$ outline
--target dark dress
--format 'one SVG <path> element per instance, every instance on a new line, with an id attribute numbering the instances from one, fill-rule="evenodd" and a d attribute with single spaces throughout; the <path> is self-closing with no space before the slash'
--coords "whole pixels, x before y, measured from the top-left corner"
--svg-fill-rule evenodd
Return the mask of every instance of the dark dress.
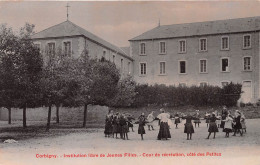
<path id="1" fill-rule="evenodd" d="M 138 130 L 138 134 L 145 134 L 145 128 L 144 130 L 145 122 L 145 117 L 141 115 L 138 119 L 139 119 L 139 125 Z"/>
<path id="2" fill-rule="evenodd" d="M 195 118 L 196 117 L 196 119 L 194 121 L 194 123 L 201 123 L 200 118 L 200 114 L 196 114 Z"/>
<path id="3" fill-rule="evenodd" d="M 190 116 L 185 116 L 187 117 L 183 117 L 183 119 L 186 119 L 186 124 L 185 122 L 184 126 L 185 124 L 184 133 L 190 133 L 188 134 L 195 133 L 194 130 L 194 128 L 192 124 L 192 120 L 196 120 L 197 118 Z"/>
<path id="4" fill-rule="evenodd" d="M 219 132 L 218 129 L 217 125 L 215 121 L 218 120 L 214 115 L 213 117 L 210 117 L 209 121 L 210 120 L 208 132 Z"/>
<path id="5" fill-rule="evenodd" d="M 223 129 L 225 128 L 225 122 L 226 121 L 221 121 L 220 128 L 224 128 Z M 221 117 L 223 119 L 221 120 L 225 120 L 227 115 L 225 114 L 227 113 L 223 113 Z"/>
<path id="6" fill-rule="evenodd" d="M 171 135 L 169 130 L 169 126 L 167 122 L 160 122 L 160 128 L 157 139 L 160 140 L 164 138 L 171 138 Z"/>
<path id="7" fill-rule="evenodd" d="M 159 132 L 157 138 L 159 140 L 166 138 L 165 139 L 171 138 L 171 136 L 169 128 L 168 122 L 164 122 L 166 117 L 167 118 L 169 119 L 170 115 L 166 113 L 162 113 L 158 115 L 158 118 L 161 119 Z M 165 119 L 162 119 L 163 118 Z"/>
<path id="8" fill-rule="evenodd" d="M 207 124 L 210 122 L 209 118 L 211 117 L 209 115 L 205 115 L 205 117 L 204 117 Z"/>
<path id="9" fill-rule="evenodd" d="M 113 129 L 113 133 L 119 133 L 122 131 L 120 129 L 118 116 L 114 116 L 112 121 Z"/>
<path id="10" fill-rule="evenodd" d="M 132 119 L 133 120 L 135 119 L 132 117 L 127 117 L 127 121 L 128 127 L 133 127 Z"/>
<path id="11" fill-rule="evenodd" d="M 107 135 L 108 135 L 112 134 L 113 130 L 113 124 L 112 126 L 113 116 L 111 115 L 107 115 L 106 118 L 105 129 L 104 133 Z"/>
<path id="12" fill-rule="evenodd" d="M 120 117 L 119 122 L 119 124 L 121 128 L 121 133 L 127 133 L 128 131 L 128 127 L 126 118 L 122 117 Z"/>
<path id="13" fill-rule="evenodd" d="M 235 122 L 234 129 L 242 129 L 242 126 L 240 121 L 241 117 L 240 115 L 235 118 Z"/>
<path id="14" fill-rule="evenodd" d="M 179 124 L 180 123 L 180 119 L 178 114 L 176 114 L 174 118 L 175 118 L 175 124 Z"/>

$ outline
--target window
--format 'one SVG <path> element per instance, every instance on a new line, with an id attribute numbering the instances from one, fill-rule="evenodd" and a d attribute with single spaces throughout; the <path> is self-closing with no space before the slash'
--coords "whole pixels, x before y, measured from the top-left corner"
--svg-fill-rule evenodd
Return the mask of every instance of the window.
<path id="1" fill-rule="evenodd" d="M 206 82 L 201 82 L 200 85 L 200 87 L 204 87 L 208 85 L 208 83 Z"/>
<path id="2" fill-rule="evenodd" d="M 130 70 L 130 62 L 128 62 L 128 68 L 127 66 L 128 71 L 127 69 L 129 75 L 131 73 Z"/>
<path id="3" fill-rule="evenodd" d="M 251 57 L 244 57 L 243 60 L 243 70 L 246 71 L 251 71 Z"/>
<path id="4" fill-rule="evenodd" d="M 166 43 L 164 42 L 159 42 L 159 54 L 166 54 Z"/>
<path id="5" fill-rule="evenodd" d="M 140 55 L 145 55 L 146 53 L 146 49 L 145 45 L 146 47 L 145 43 L 141 43 L 140 46 Z"/>
<path id="6" fill-rule="evenodd" d="M 180 40 L 179 43 L 179 53 L 185 53 L 186 51 L 186 40 Z"/>
<path id="7" fill-rule="evenodd" d="M 224 81 L 222 82 L 221 83 L 222 87 L 227 86 L 229 83 L 230 82 Z"/>
<path id="8" fill-rule="evenodd" d="M 185 74 L 186 72 L 186 61 L 179 61 L 179 73 L 181 74 Z"/>
<path id="9" fill-rule="evenodd" d="M 160 62 L 160 75 L 165 75 L 166 74 L 165 67 L 165 62 Z"/>
<path id="10" fill-rule="evenodd" d="M 123 63 L 123 59 L 121 59 L 121 72 L 123 72 L 124 68 L 122 67 L 124 67 Z"/>
<path id="11" fill-rule="evenodd" d="M 199 51 L 207 51 L 207 39 L 205 38 L 201 38 L 199 41 Z"/>
<path id="12" fill-rule="evenodd" d="M 146 75 L 146 63 L 140 63 L 140 75 L 142 76 Z"/>
<path id="13" fill-rule="evenodd" d="M 222 37 L 221 40 L 221 50 L 229 50 L 229 37 Z"/>
<path id="14" fill-rule="evenodd" d="M 48 46 L 47 50 L 48 52 L 46 53 L 50 54 L 54 54 L 55 52 L 55 43 L 48 43 L 47 46 Z"/>
<path id="15" fill-rule="evenodd" d="M 207 73 L 207 60 L 200 60 L 200 73 Z"/>
<path id="16" fill-rule="evenodd" d="M 244 35 L 243 38 L 243 48 L 250 48 L 251 46 L 251 35 Z"/>
<path id="17" fill-rule="evenodd" d="M 115 55 L 113 55 L 112 59 L 113 57 L 112 62 L 115 63 Z"/>
<path id="18" fill-rule="evenodd" d="M 227 58 L 222 58 L 221 61 L 221 71 L 224 72 L 229 72 L 229 59 Z"/>
<path id="19" fill-rule="evenodd" d="M 64 48 L 64 54 L 67 55 L 71 55 L 71 42 L 69 41 L 65 42 L 63 42 Z"/>

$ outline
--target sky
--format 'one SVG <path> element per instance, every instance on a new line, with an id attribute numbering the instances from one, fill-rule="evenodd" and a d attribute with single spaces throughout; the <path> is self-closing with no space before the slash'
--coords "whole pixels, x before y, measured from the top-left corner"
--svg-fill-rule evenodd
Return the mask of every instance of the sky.
<path id="1" fill-rule="evenodd" d="M 90 32 L 120 47 L 129 46 L 128 40 L 133 38 L 145 32 L 158 26 L 159 20 L 161 25 L 177 24 L 184 23 L 208 21 L 246 17 L 256 16 L 260 16 L 260 2 L 256 1 L 189 1 L 183 2 L 163 1 L 142 1 L 144 2 L 133 1 L 121 2 L 123 1 L 103 2 L 84 1 L 72 2 L 69 1 L 69 20 Z M 41 2 L 19 1 L 0 1 L 0 24 L 5 23 L 16 31 L 27 22 L 35 25 L 36 33 L 49 27 L 60 23 L 66 21 L 67 10 L 66 6 L 68 1 Z"/>

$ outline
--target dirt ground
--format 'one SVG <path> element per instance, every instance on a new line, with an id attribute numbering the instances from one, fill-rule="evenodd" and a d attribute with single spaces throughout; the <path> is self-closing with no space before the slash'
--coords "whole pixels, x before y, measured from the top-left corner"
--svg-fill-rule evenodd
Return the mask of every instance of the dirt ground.
<path id="1" fill-rule="evenodd" d="M 153 164 L 179 163 L 190 164 L 242 164 L 259 165 L 260 159 L 260 129 L 259 125 L 260 119 L 247 119 L 247 132 L 241 138 L 240 135 L 235 137 L 225 138 L 221 128 L 217 134 L 216 139 L 212 139 L 206 140 L 207 132 L 205 121 L 202 122 L 199 128 L 195 128 L 195 133 L 192 140 L 186 140 L 186 134 L 183 133 L 184 127 L 184 121 L 179 125 L 179 129 L 175 129 L 174 126 L 170 129 L 172 138 L 166 141 L 160 141 L 156 140 L 159 127 L 155 121 L 155 131 L 148 131 L 147 126 L 143 142 L 137 132 L 138 125 L 134 125 L 135 132 L 129 132 L 129 140 L 126 140 L 104 137 L 103 129 L 91 128 L 84 129 L 80 128 L 52 128 L 49 133 L 45 133 L 40 136 L 36 135 L 33 139 L 31 136 L 24 136 L 25 132 L 19 134 L 25 138 L 20 138 L 17 143 L 7 144 L 9 143 L 0 143 L 0 165 L 48 164 L 142 164 L 146 163 Z M 15 137 L 15 133 L 1 131 L 1 137 Z M 7 124 L 2 122 L 0 129 L 6 128 Z M 87 154 L 97 154 L 98 157 L 91 157 Z M 116 154 L 120 157 L 107 157 L 112 154 Z M 17 122 L 12 125 L 12 128 L 21 123 Z M 48 158 L 51 154 L 58 157 Z M 75 157 L 77 155 L 81 153 L 81 157 Z M 100 157 L 102 153 L 106 157 Z M 162 155 L 166 153 L 172 155 Z M 73 157 L 67 157 L 72 154 Z M 84 154 L 88 157 L 82 157 Z"/>

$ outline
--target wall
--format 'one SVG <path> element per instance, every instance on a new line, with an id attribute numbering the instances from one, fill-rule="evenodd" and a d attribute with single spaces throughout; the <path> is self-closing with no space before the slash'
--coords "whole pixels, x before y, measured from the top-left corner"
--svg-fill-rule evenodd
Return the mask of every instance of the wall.
<path id="1" fill-rule="evenodd" d="M 44 54 L 46 51 L 46 47 L 47 43 L 51 42 L 55 42 L 55 47 L 58 51 L 58 49 L 62 49 L 63 43 L 63 41 L 71 41 L 72 47 L 72 55 L 75 57 L 79 57 L 85 48 L 85 44 L 87 46 L 86 47 L 89 51 L 89 56 L 93 58 L 101 59 L 102 55 L 103 57 L 103 52 L 106 51 L 106 53 L 105 58 L 110 61 L 112 62 L 113 60 L 113 55 L 115 55 L 115 61 L 114 61 L 117 67 L 120 71 L 123 77 L 129 74 L 132 75 L 133 71 L 133 61 L 129 59 L 124 57 L 118 53 L 104 47 L 83 37 L 61 37 L 63 38 L 49 39 L 40 39 L 34 40 L 34 43 L 39 44 L 40 42 L 41 52 Z M 123 69 L 121 69 L 121 59 L 123 59 Z M 130 63 L 130 67 L 128 70 L 128 63 Z"/>
<path id="2" fill-rule="evenodd" d="M 135 41 L 131 41 L 131 49 L 134 60 L 134 79 L 139 83 L 143 83 L 154 84 L 154 83 L 170 85 L 177 85 L 180 83 L 185 83 L 188 85 L 199 85 L 200 82 L 208 82 L 208 84 L 221 86 L 221 81 L 229 81 L 241 83 L 245 80 L 251 80 L 253 84 L 253 97 L 258 99 L 259 85 L 259 48 L 259 34 L 251 32 L 251 37 L 252 49 L 242 49 L 243 37 L 243 33 L 230 34 L 226 35 L 212 35 L 193 37 L 179 38 L 159 40 Z M 251 56 L 253 64 L 253 71 L 243 71 L 242 61 L 244 56 Z M 225 73 L 220 70 L 221 65 L 220 61 L 221 57 L 229 57 L 230 69 L 229 67 L 230 72 Z M 178 60 L 186 60 L 187 74 L 178 74 Z M 225 51 L 221 50 L 221 36 L 229 36 L 229 50 Z M 207 52 L 199 52 L 199 38 L 207 38 Z M 199 73 L 199 59 L 207 59 L 207 73 Z M 139 76 L 139 62 L 147 62 L 147 76 Z M 186 39 L 186 48 L 187 52 L 182 54 L 178 53 L 179 43 L 180 39 Z M 166 41 L 166 55 L 159 55 L 159 41 Z M 159 61 L 166 61 L 166 75 L 159 75 Z M 139 46 L 141 42 L 146 42 L 146 56 L 139 56 Z"/>

